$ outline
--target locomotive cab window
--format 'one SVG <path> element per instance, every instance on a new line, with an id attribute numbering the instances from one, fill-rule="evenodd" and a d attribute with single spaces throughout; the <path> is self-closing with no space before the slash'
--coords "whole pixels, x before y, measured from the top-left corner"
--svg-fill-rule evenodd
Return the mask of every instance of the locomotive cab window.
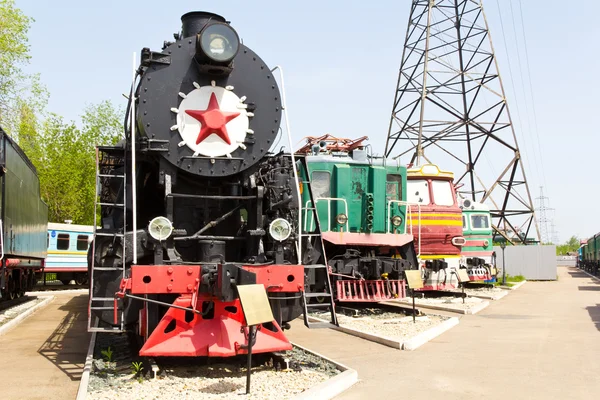
<path id="1" fill-rule="evenodd" d="M 407 201 L 411 203 L 426 204 L 430 204 L 429 185 L 427 180 L 412 180 L 408 181 L 408 192 Z"/>
<path id="2" fill-rule="evenodd" d="M 471 226 L 473 230 L 486 230 L 490 229 L 490 223 L 489 216 L 485 214 L 475 214 L 470 217 Z"/>
<path id="3" fill-rule="evenodd" d="M 454 197 L 452 191 L 452 183 L 448 181 L 440 180 L 433 180 L 432 183 L 433 197 L 435 205 L 446 206 L 450 206 L 454 205 Z"/>
<path id="4" fill-rule="evenodd" d="M 87 235 L 78 235 L 77 238 L 77 250 L 79 251 L 83 251 L 87 250 L 88 246 L 88 240 L 89 236 Z"/>
<path id="5" fill-rule="evenodd" d="M 70 236 L 71 235 L 62 233 L 57 235 L 57 250 L 68 250 L 70 245 Z"/>
<path id="6" fill-rule="evenodd" d="M 398 175 L 388 174 L 386 180 L 386 195 L 388 200 L 402 200 L 402 177 Z"/>
<path id="7" fill-rule="evenodd" d="M 330 197 L 330 186 L 331 176 L 329 172 L 325 171 L 313 171 L 311 177 L 311 182 L 312 190 L 314 198 L 321 198 Z"/>

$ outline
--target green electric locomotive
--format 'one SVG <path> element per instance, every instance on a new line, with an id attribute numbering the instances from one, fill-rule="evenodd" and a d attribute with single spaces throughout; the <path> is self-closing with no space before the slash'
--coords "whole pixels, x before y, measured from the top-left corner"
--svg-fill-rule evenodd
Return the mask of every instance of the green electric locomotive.
<path id="1" fill-rule="evenodd" d="M 406 221 L 412 218 L 411 210 L 406 201 L 407 169 L 396 161 L 370 156 L 362 143 L 366 137 L 356 140 L 338 139 L 327 135 L 319 138 L 308 138 L 308 143 L 296 153 L 301 157 L 299 172 L 301 195 L 302 231 L 309 235 L 320 235 L 335 300 L 351 302 L 375 302 L 405 296 L 404 270 L 417 268 L 411 224 Z M 310 291 L 320 291 L 326 279 L 318 276 L 308 276 L 306 283 L 314 286 Z"/>

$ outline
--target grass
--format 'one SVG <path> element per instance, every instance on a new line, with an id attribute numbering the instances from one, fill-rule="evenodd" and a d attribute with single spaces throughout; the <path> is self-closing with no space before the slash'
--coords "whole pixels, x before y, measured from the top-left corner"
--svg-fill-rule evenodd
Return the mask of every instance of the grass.
<path id="1" fill-rule="evenodd" d="M 504 286 L 510 287 L 514 286 L 515 283 L 521 282 L 526 280 L 526 278 L 522 275 L 510 276 L 512 275 L 507 274 L 506 277 L 506 284 L 502 285 L 502 274 L 498 274 L 497 279 L 499 281 L 494 283 L 495 286 Z"/>

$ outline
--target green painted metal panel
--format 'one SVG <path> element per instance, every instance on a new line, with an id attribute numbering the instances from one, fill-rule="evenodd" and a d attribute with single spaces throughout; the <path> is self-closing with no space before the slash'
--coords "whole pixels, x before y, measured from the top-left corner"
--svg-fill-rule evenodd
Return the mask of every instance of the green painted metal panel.
<path id="1" fill-rule="evenodd" d="M 406 217 L 406 207 L 394 204 L 388 216 L 388 201 L 392 199 L 406 201 L 406 168 L 401 166 L 393 166 L 373 165 L 368 162 L 362 163 L 354 162 L 350 163 L 337 160 L 333 157 L 326 159 L 322 157 L 317 161 L 312 161 L 309 156 L 307 163 L 312 184 L 314 197 L 319 197 L 314 188 L 319 190 L 323 187 L 322 182 L 316 182 L 323 177 L 325 172 L 330 174 L 330 189 L 327 197 L 344 199 L 347 205 L 348 219 L 348 230 L 352 232 L 367 232 L 367 199 L 371 194 L 373 198 L 373 229 L 369 232 L 376 233 L 386 233 L 388 226 L 388 220 L 397 215 L 402 217 L 402 225 L 397 229 L 397 233 L 404 233 Z M 318 200 L 316 208 L 322 230 L 339 231 L 347 228 L 338 224 L 335 219 L 338 214 L 347 212 L 343 201 L 332 201 Z M 313 216 L 311 211 L 307 211 L 305 217 L 308 228 L 315 225 L 312 221 Z M 303 186 L 303 206 L 309 201 L 308 190 Z M 301 180 L 306 180 L 306 171 L 300 171 Z M 315 180 L 315 176 L 320 179 Z"/>

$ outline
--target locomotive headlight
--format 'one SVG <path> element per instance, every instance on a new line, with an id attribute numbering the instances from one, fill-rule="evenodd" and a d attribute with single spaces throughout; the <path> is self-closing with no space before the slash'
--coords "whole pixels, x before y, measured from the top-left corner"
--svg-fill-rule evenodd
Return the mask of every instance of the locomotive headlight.
<path id="1" fill-rule="evenodd" d="M 286 240 L 290 236 L 292 231 L 291 224 L 286 220 L 282 218 L 278 218 L 271 222 L 269 229 L 270 236 L 274 239 L 280 242 Z"/>
<path id="2" fill-rule="evenodd" d="M 151 220 L 148 226 L 148 231 L 151 237 L 156 240 L 161 241 L 165 240 L 170 237 L 173 231 L 173 227 L 171 221 L 165 217 L 159 216 Z"/>
<path id="3" fill-rule="evenodd" d="M 391 221 L 393 226 L 397 227 L 401 225 L 402 221 L 402 219 L 401 217 L 396 215 L 397 216 L 392 217 L 392 219 Z"/>
<path id="4" fill-rule="evenodd" d="M 344 225 L 346 224 L 348 220 L 348 216 L 346 214 L 342 213 L 341 213 L 336 216 L 336 220 L 339 225 Z"/>
<path id="5" fill-rule="evenodd" d="M 198 36 L 197 41 L 197 54 L 199 50 L 212 61 L 220 63 L 228 63 L 235 57 L 239 49 L 240 40 L 238 35 L 234 29 L 228 25 L 223 23 L 214 23 L 205 27 Z"/>

